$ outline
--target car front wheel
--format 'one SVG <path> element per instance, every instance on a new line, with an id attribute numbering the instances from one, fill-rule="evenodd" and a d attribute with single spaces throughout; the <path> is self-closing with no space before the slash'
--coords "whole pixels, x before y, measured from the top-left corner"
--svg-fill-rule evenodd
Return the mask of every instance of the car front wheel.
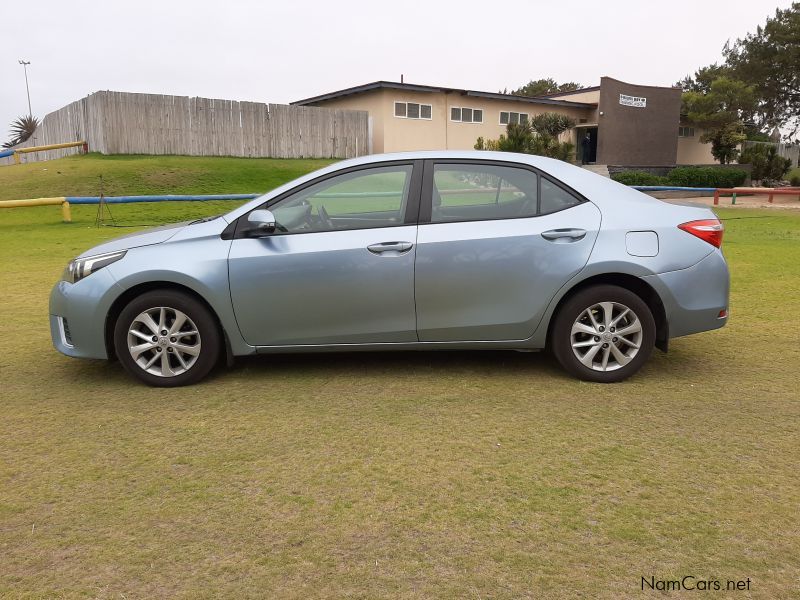
<path id="1" fill-rule="evenodd" d="M 160 387 L 172 387 L 196 383 L 208 374 L 215 365 L 219 357 L 221 342 L 220 332 L 214 317 L 202 303 L 187 294 L 170 290 L 146 292 L 130 302 L 121 312 L 116 322 L 114 333 L 114 343 L 117 356 L 126 370 L 135 377 L 148 385 Z"/>
<path id="2" fill-rule="evenodd" d="M 558 313 L 552 330 L 551 347 L 555 356 L 564 369 L 582 380 L 605 383 L 621 381 L 636 373 L 650 356 L 655 342 L 655 322 L 649 307 L 639 296 L 627 289 L 612 285 L 597 285 L 580 290 L 562 306 Z"/>

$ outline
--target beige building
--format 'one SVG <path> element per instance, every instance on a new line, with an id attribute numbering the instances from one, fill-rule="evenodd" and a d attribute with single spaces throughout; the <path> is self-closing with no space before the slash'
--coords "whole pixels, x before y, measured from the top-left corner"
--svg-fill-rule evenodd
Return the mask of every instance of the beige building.
<path id="1" fill-rule="evenodd" d="M 471 90 L 381 81 L 329 93 L 297 101 L 292 104 L 368 111 L 370 118 L 373 153 L 414 150 L 473 149 L 477 138 L 496 139 L 504 133 L 508 123 L 523 121 L 541 113 L 554 112 L 570 116 L 578 123 L 565 137 L 576 145 L 577 161 L 583 159 L 583 137 L 590 135 L 588 162 L 626 166 L 669 166 L 677 164 L 713 164 L 708 145 L 699 144 L 699 129 L 680 127 L 680 89 L 634 85 L 603 77 L 600 85 L 571 92 L 535 98 Z"/>
<path id="2" fill-rule="evenodd" d="M 706 144 L 700 143 L 700 137 L 704 131 L 696 126 L 682 122 L 679 128 L 677 159 L 677 164 L 685 165 L 706 164 L 714 164 L 716 161 L 711 152 L 711 143 Z"/>

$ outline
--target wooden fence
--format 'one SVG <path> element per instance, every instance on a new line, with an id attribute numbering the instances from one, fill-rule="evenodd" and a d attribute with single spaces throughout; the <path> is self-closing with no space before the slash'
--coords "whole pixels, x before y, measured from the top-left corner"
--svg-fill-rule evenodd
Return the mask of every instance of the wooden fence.
<path id="1" fill-rule="evenodd" d="M 364 111 L 334 110 L 323 108 L 164 95 L 101 91 L 74 102 L 46 116 L 32 137 L 17 148 L 81 140 L 86 140 L 90 150 L 108 154 L 129 154 L 298 158 L 349 158 L 367 154 L 370 149 L 368 113 Z M 76 153 L 79 149 L 62 149 L 26 155 L 22 161 L 47 160 Z"/>

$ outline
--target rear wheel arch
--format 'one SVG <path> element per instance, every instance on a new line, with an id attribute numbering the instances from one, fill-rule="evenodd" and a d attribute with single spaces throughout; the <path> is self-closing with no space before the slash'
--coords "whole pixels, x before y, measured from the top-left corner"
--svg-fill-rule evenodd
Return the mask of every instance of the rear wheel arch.
<path id="1" fill-rule="evenodd" d="M 203 296 L 188 286 L 168 281 L 153 281 L 139 284 L 127 289 L 115 299 L 107 313 L 104 326 L 104 335 L 106 350 L 109 359 L 117 358 L 114 342 L 114 331 L 117 320 L 123 309 L 134 299 L 147 292 L 158 291 L 173 291 L 183 293 L 203 304 L 213 317 L 224 342 L 223 350 L 227 353 L 229 361 L 232 353 L 228 336 L 216 311 Z"/>
<path id="2" fill-rule="evenodd" d="M 548 327 L 547 338 L 547 344 L 550 345 L 553 326 L 559 311 L 566 302 L 576 294 L 585 289 L 597 285 L 614 285 L 629 290 L 641 298 L 647 305 L 651 312 L 656 325 L 656 347 L 665 352 L 668 350 L 669 326 L 663 302 L 656 290 L 640 278 L 629 274 L 621 273 L 604 273 L 587 278 L 577 283 L 565 294 L 561 298 L 553 311 Z"/>

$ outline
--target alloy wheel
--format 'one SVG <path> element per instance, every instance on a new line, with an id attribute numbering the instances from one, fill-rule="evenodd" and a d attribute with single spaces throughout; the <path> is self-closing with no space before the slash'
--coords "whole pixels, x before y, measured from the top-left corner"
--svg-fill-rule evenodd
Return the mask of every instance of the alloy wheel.
<path id="1" fill-rule="evenodd" d="M 616 370 L 625 366 L 637 355 L 642 344 L 643 332 L 642 324 L 633 310 L 619 302 L 600 302 L 585 309 L 574 322 L 571 329 L 571 344 L 573 352 L 581 364 L 588 368 L 603 372 Z"/>
<path id="2" fill-rule="evenodd" d="M 173 377 L 189 371 L 197 361 L 201 351 L 201 338 L 197 326 L 186 314 L 174 308 L 161 306 L 147 309 L 134 318 L 128 329 L 127 342 L 128 350 L 135 363 L 146 372 L 159 377 Z"/>

